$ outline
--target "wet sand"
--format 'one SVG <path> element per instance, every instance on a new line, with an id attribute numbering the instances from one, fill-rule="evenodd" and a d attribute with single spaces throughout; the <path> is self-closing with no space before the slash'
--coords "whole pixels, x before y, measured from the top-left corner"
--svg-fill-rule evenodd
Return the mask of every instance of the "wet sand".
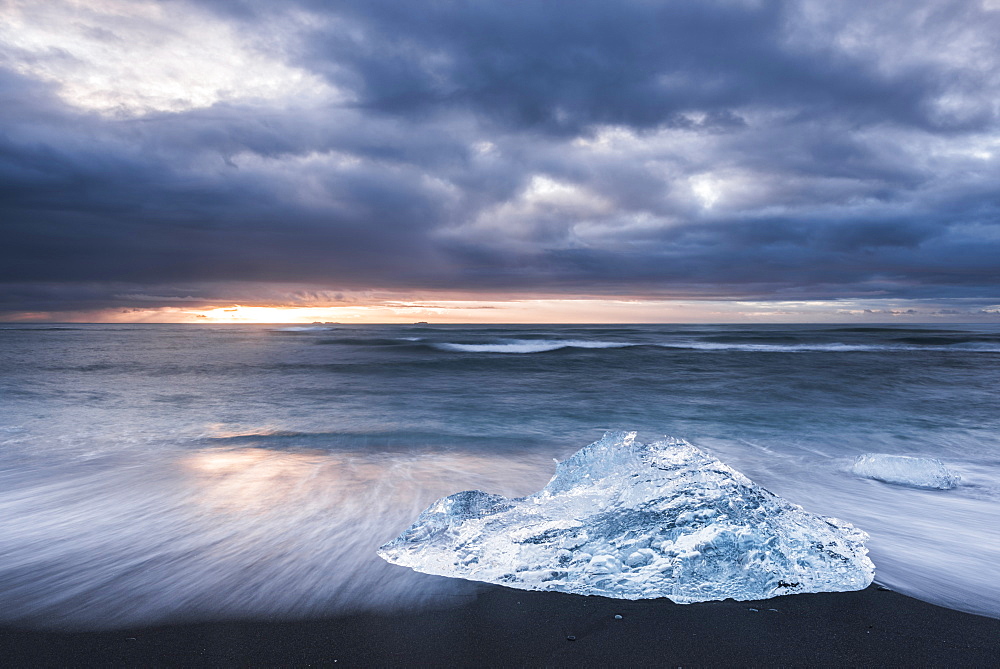
<path id="1" fill-rule="evenodd" d="M 680 606 L 665 600 L 626 601 L 552 593 L 538 593 L 488 586 L 472 601 L 450 608 L 399 614 L 366 614 L 297 621 L 245 621 L 205 622 L 99 632 L 42 631 L 7 627 L 0 629 L 0 655 L 6 666 L 320 666 L 669 666 L 704 665 L 906 665 L 995 666 L 1000 664 L 1000 620 L 972 615 L 934 606 L 873 586 L 861 592 L 795 595 L 758 602 L 713 602 Z"/>

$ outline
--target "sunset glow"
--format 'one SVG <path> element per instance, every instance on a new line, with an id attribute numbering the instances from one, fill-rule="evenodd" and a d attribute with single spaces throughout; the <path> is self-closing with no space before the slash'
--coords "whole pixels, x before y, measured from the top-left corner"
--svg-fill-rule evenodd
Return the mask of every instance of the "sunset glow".
<path id="1" fill-rule="evenodd" d="M 959 312 L 965 322 L 994 322 L 1000 314 L 1000 304 L 969 308 L 960 312 L 948 305 L 879 300 L 791 301 L 722 301 L 623 299 L 551 299 L 486 300 L 431 299 L 420 301 L 394 301 L 346 306 L 256 306 L 236 304 L 185 309 L 171 307 L 53 314 L 45 312 L 23 313 L 7 320 L 15 322 L 78 322 L 229 324 L 411 324 L 416 322 L 481 324 L 526 323 L 748 323 L 756 322 L 817 323 L 853 322 L 884 323 L 951 322 Z"/>

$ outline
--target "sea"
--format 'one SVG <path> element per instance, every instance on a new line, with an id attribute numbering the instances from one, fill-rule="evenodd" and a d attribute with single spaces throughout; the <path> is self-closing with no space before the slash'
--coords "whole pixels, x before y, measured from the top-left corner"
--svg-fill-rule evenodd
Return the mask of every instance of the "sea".
<path id="1" fill-rule="evenodd" d="M 771 491 L 813 512 L 845 520 L 866 531 L 877 584 L 934 604 L 1000 619 L 1000 325 L 354 325 L 0 324 L 0 624 L 65 629 L 110 629 L 137 625 L 228 619 L 279 620 L 452 606 L 476 596 L 478 584 L 417 573 L 382 561 L 375 552 L 439 497 L 471 488 L 517 497 L 543 488 L 559 461 L 611 430 L 635 430 L 642 442 L 669 436 L 686 439 Z M 952 490 L 921 489 L 860 477 L 851 471 L 855 459 L 866 452 L 936 458 L 962 479 Z"/>

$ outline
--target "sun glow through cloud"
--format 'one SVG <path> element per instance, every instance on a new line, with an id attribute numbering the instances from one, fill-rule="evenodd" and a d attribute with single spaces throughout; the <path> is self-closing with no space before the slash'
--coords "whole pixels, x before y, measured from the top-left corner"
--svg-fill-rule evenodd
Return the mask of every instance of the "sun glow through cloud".
<path id="1" fill-rule="evenodd" d="M 919 301 L 874 299 L 754 301 L 628 298 L 462 299 L 435 299 L 430 296 L 425 299 L 382 299 L 339 306 L 247 305 L 136 308 L 114 311 L 83 311 L 67 313 L 25 312 L 9 318 L 7 322 L 78 322 L 229 324 L 286 324 L 291 325 L 453 323 L 476 324 L 527 323 L 549 324 L 678 323 L 738 323 L 771 322 L 775 323 L 890 322 L 928 323 L 937 322 L 995 322 L 1000 320 L 1000 305 L 983 307 L 977 303 L 943 302 L 934 305 Z"/>
<path id="2" fill-rule="evenodd" d="M 112 0 L 48 0 L 44 3 L 16 1 L 4 3 L 0 28 L 0 44 L 8 45 L 0 54 L 0 64 L 10 64 L 18 72 L 57 84 L 60 97 L 67 103 L 86 110 L 130 116 L 208 107 L 219 102 L 293 99 L 298 103 L 336 98 L 336 91 L 314 74 L 287 65 L 238 33 L 235 27 L 194 6 L 135 0 L 125 3 Z"/>

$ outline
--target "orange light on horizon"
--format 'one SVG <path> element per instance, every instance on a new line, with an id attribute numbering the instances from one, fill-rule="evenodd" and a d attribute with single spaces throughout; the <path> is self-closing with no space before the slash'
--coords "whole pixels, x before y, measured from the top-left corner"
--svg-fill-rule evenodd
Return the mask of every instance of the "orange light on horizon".
<path id="1" fill-rule="evenodd" d="M 230 303 L 224 306 L 131 308 L 116 310 L 53 312 L 27 312 L 10 315 L 4 322 L 248 324 L 275 324 L 306 325 L 314 323 L 365 324 L 410 324 L 414 323 L 495 324 L 511 323 L 564 324 L 668 323 L 811 322 L 946 322 L 953 311 L 915 310 L 906 302 L 879 303 L 861 300 L 745 301 L 684 300 L 588 297 L 584 298 L 510 298 L 463 299 L 450 296 L 444 299 L 426 296 L 423 300 L 378 298 L 374 301 L 329 305 L 247 305 Z M 980 312 L 981 317 L 972 319 L 995 323 L 998 306 Z"/>
<path id="2" fill-rule="evenodd" d="M 437 319 L 454 310 L 450 307 L 434 306 L 424 306 L 417 303 L 400 303 L 327 307 L 297 306 L 251 306 L 237 305 L 197 310 L 186 310 L 184 322 L 221 323 L 302 324 L 317 323 L 407 323 Z"/>
<path id="3" fill-rule="evenodd" d="M 201 322 L 212 323 L 299 323 L 344 321 L 353 322 L 362 322 L 367 307 L 287 307 L 234 305 L 229 307 L 222 307 L 200 310 L 189 310 L 184 312 L 192 315 Z"/>

